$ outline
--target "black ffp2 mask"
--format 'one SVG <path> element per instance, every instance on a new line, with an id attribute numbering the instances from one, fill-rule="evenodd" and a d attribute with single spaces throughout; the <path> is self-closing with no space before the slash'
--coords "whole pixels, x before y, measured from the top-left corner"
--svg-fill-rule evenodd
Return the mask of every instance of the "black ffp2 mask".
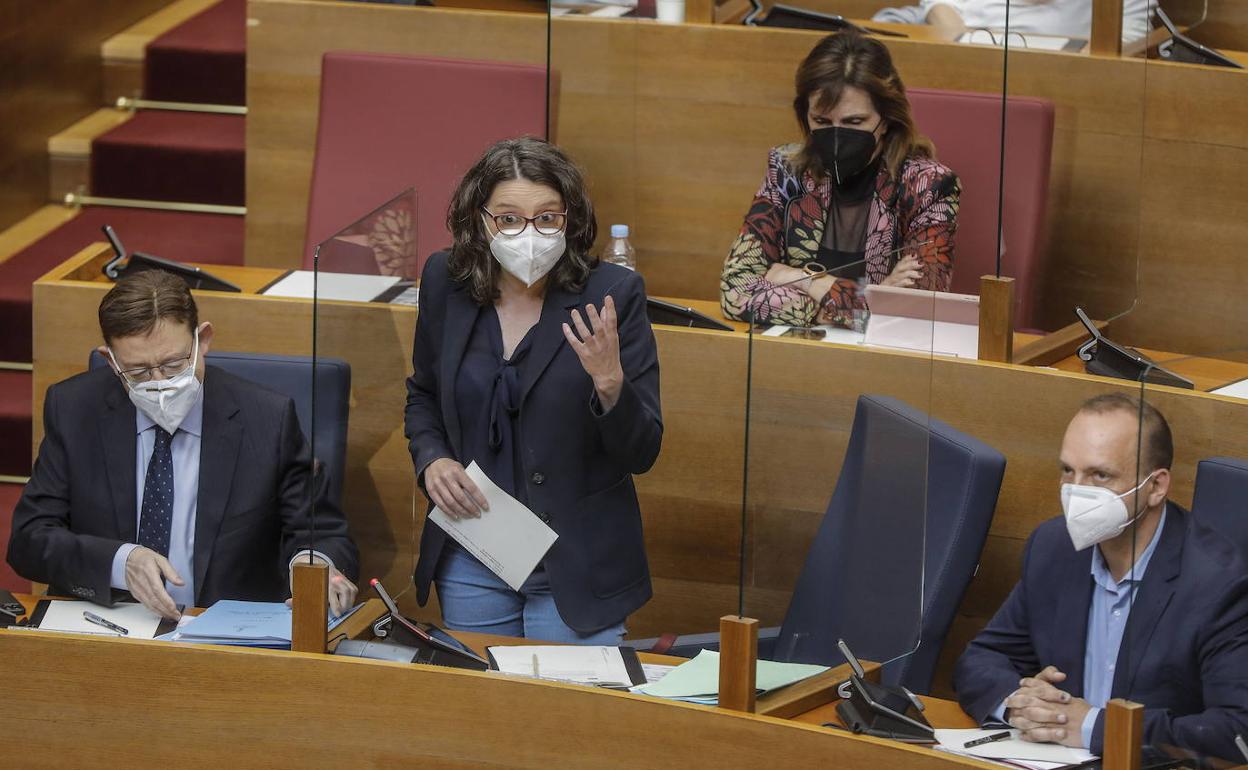
<path id="1" fill-rule="evenodd" d="M 838 185 L 856 175 L 870 164 L 876 148 L 876 138 L 874 132 L 850 127 L 835 126 L 814 130 L 811 135 L 814 148 L 821 160 L 826 171 L 832 175 Z"/>

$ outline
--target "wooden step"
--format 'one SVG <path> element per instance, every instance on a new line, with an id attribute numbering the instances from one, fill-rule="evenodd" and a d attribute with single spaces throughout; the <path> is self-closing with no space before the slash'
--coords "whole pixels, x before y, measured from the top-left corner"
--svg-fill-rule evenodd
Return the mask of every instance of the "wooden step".
<path id="1" fill-rule="evenodd" d="M 141 97 L 144 83 L 144 64 L 147 44 L 196 15 L 216 4 L 220 0 L 178 0 L 101 43 L 101 57 L 103 61 L 103 81 L 102 104 L 114 105 L 118 97 Z"/>
<path id="2" fill-rule="evenodd" d="M 0 232 L 0 264 L 35 243 L 60 226 L 77 216 L 78 210 L 60 205 L 46 205 L 4 230 Z"/>
<path id="3" fill-rule="evenodd" d="M 90 163 L 92 143 L 96 138 L 130 120 L 134 113 L 117 109 L 105 108 L 96 111 L 64 130 L 49 138 L 47 146 L 49 158 L 49 200 L 55 203 L 63 201 L 65 194 L 78 191 L 80 187 L 90 188 Z"/>

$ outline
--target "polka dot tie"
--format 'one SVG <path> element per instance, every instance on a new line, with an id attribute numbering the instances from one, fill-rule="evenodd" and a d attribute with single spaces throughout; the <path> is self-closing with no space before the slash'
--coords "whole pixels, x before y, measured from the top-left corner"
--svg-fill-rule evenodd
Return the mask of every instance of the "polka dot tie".
<path id="1" fill-rule="evenodd" d="M 172 435 L 161 428 L 155 427 L 155 445 L 146 473 L 139 529 L 138 544 L 168 557 L 174 495 L 174 484 L 171 448 Z"/>

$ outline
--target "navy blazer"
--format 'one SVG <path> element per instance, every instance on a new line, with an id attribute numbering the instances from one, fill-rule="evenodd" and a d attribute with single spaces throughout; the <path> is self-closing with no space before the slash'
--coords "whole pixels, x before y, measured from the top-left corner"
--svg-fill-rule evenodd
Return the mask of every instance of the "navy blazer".
<path id="1" fill-rule="evenodd" d="M 1173 745 L 1228 759 L 1238 758 L 1234 734 L 1248 734 L 1248 561 L 1231 543 L 1173 503 L 1168 503 L 1166 522 L 1131 609 L 1115 671 L 1111 695 L 1145 705 L 1145 738 L 1149 743 Z M 1025 547 L 1022 577 L 989 625 L 972 641 L 955 666 L 954 685 L 964 710 L 982 723 L 1018 685 L 1019 679 L 1052 664 L 1068 675 L 1059 688 L 1082 698 L 1088 618 L 1094 585 L 1091 572 L 1092 547 L 1076 553 L 1061 517 L 1038 526 Z M 1104 712 L 1095 724 L 1090 751 L 1102 754 Z"/>
<path id="2" fill-rule="evenodd" d="M 555 603 L 563 620 L 576 631 L 591 632 L 619 622 L 652 597 L 640 512 L 631 475 L 647 472 L 658 456 L 662 439 L 657 348 L 647 315 L 644 283 L 636 272 L 604 262 L 593 269 L 583 291 L 578 294 L 551 288 L 546 295 L 522 376 L 518 434 L 524 471 L 516 482 L 525 484 L 530 507 L 559 535 L 544 561 Z M 413 461 L 423 488 L 423 470 L 439 457 L 461 460 L 462 439 L 454 382 L 480 307 L 474 303 L 465 285 L 449 279 L 446 251 L 432 255 L 423 272 L 413 355 L 413 375 L 407 379 L 406 433 Z M 617 307 L 621 362 L 625 378 L 619 400 L 611 411 L 601 415 L 592 381 L 563 335 L 562 324 L 570 319 L 570 311 L 591 303 L 600 308 L 605 297 L 611 294 Z M 415 576 L 419 603 L 425 604 L 446 538 L 444 531 L 426 519 Z"/>
<path id="3" fill-rule="evenodd" d="M 289 398 L 210 365 L 205 369 L 202 435 L 193 563 L 196 606 L 208 606 L 221 599 L 279 601 L 289 596 L 288 563 L 299 547 L 307 545 L 311 528 L 310 451 Z M 7 560 L 21 576 L 50 585 L 53 591 L 106 604 L 129 597 L 110 588 L 111 563 L 119 546 L 137 541 L 136 442 L 136 411 L 112 368 L 97 368 L 49 387 L 44 404 L 44 436 L 31 476 L 14 513 Z M 316 548 L 334 561 L 335 566 L 354 581 L 358 572 L 358 554 L 341 511 L 329 501 L 323 475 L 317 475 Z"/>

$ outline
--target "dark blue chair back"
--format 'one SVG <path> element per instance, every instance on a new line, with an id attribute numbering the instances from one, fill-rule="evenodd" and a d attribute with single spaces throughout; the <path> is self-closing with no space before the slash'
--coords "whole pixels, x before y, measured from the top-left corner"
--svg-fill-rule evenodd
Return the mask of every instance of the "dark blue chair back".
<path id="1" fill-rule="evenodd" d="M 1230 457 L 1214 457 L 1198 462 L 1192 510 L 1193 516 L 1220 533 L 1248 555 L 1248 462 Z"/>
<path id="2" fill-rule="evenodd" d="M 833 496 L 803 567 L 773 651 L 774 659 L 835 665 L 843 662 L 835 641 L 843 637 L 855 654 L 865 660 L 885 661 L 915 650 L 883 667 L 882 680 L 923 694 L 929 691 L 946 633 L 977 566 L 996 504 L 1007 460 L 1000 452 L 896 399 L 864 394 L 858 401 L 850 441 Z"/>
<path id="3" fill-rule="evenodd" d="M 293 401 L 301 429 L 308 435 L 309 426 L 314 426 L 316 456 L 326 468 L 329 498 L 336 504 L 341 503 L 347 444 L 351 371 L 348 363 L 339 359 L 318 356 L 316 363 L 316 382 L 317 394 L 315 420 L 312 408 L 312 358 L 307 356 L 220 352 L 212 351 L 205 356 L 206 363 L 290 397 Z M 107 360 L 96 351 L 91 352 L 88 367 L 92 369 L 108 366 Z"/>

